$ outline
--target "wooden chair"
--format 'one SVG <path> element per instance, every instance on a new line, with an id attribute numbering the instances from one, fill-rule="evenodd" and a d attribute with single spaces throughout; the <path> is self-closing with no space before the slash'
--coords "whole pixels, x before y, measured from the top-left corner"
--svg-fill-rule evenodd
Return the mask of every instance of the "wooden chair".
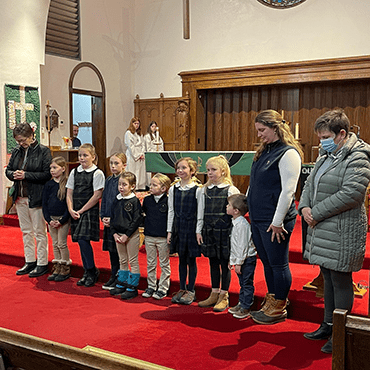
<path id="1" fill-rule="evenodd" d="M 332 365 L 332 370 L 353 370 L 368 369 L 370 366 L 370 318 L 361 317 L 352 315 L 347 315 L 348 311 L 337 309 L 334 311 L 333 322 L 333 342 Z"/>
<path id="2" fill-rule="evenodd" d="M 150 370 L 169 369 L 162 366 L 135 359 L 127 356 L 117 354 L 89 346 L 82 349 L 69 346 L 32 336 L 6 329 L 0 327 L 0 370 L 9 368 L 27 370 L 37 370 L 41 369 L 46 370 L 99 370 L 133 370 L 146 369 Z"/>

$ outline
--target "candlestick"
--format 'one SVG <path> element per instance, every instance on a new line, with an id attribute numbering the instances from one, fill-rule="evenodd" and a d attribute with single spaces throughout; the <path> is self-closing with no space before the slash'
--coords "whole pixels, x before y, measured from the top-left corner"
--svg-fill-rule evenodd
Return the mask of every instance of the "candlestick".
<path id="1" fill-rule="evenodd" d="M 156 141 L 159 142 L 159 129 L 157 126 L 156 131 Z"/>
<path id="2" fill-rule="evenodd" d="M 295 139 L 298 140 L 299 138 L 299 123 L 296 123 L 295 128 Z"/>

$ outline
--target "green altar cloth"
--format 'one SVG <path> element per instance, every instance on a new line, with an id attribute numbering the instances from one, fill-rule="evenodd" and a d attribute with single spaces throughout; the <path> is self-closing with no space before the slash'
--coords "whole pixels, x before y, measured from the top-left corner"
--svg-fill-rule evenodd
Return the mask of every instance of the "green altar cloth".
<path id="1" fill-rule="evenodd" d="M 253 151 L 226 151 L 222 152 L 210 151 L 199 152 L 195 151 L 186 151 L 182 152 L 172 151 L 165 151 L 161 152 L 146 152 L 145 155 L 146 171 L 151 172 L 171 173 L 175 173 L 174 165 L 179 158 L 186 157 L 191 157 L 199 164 L 199 173 L 206 174 L 206 163 L 209 158 L 220 155 L 220 154 L 225 156 L 229 163 L 231 175 L 250 175 L 251 166 L 255 152 Z"/>

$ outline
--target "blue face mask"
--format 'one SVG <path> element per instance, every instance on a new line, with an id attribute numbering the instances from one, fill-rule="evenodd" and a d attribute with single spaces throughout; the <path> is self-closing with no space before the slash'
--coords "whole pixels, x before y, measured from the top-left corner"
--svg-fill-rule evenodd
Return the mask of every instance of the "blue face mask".
<path id="1" fill-rule="evenodd" d="M 324 139 L 320 140 L 322 148 L 329 153 L 331 153 L 335 151 L 338 147 L 339 144 L 335 144 L 334 139 L 332 138 L 326 138 L 328 139 Z"/>

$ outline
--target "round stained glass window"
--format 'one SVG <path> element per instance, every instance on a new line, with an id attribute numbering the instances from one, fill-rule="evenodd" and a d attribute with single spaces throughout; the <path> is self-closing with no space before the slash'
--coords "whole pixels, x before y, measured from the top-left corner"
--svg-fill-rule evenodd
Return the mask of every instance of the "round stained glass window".
<path id="1" fill-rule="evenodd" d="M 257 0 L 262 4 L 273 8 L 280 9 L 284 9 L 296 6 L 304 2 L 306 0 Z"/>

